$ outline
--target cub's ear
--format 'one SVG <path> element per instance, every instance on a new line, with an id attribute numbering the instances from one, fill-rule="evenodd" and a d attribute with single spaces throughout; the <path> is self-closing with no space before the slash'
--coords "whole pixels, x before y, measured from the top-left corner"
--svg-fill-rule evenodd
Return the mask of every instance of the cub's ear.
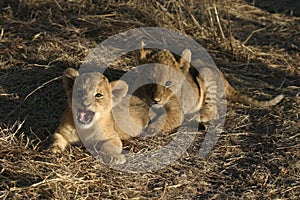
<path id="1" fill-rule="evenodd" d="M 125 97 L 128 91 L 128 86 L 126 82 L 122 80 L 116 80 L 118 81 L 113 81 L 110 83 L 112 90 L 112 95 L 113 107 L 121 102 L 123 97 Z"/>
<path id="2" fill-rule="evenodd" d="M 72 98 L 72 91 L 74 83 L 74 82 L 76 78 L 79 74 L 78 71 L 72 68 L 68 68 L 64 71 L 63 78 L 63 82 L 64 88 L 67 94 L 69 100 L 70 99 Z"/>
<path id="3" fill-rule="evenodd" d="M 179 64 L 179 68 L 183 70 L 185 72 L 187 72 L 188 71 L 190 67 L 191 57 L 192 55 L 190 50 L 188 49 L 186 49 L 182 52 L 181 57 L 178 64 Z"/>
<path id="4" fill-rule="evenodd" d="M 139 55 L 141 60 L 145 60 L 147 57 L 147 55 L 151 53 L 151 50 L 146 50 L 144 49 L 145 45 L 145 44 L 142 40 L 140 44 L 140 49 L 139 53 L 141 53 Z"/>

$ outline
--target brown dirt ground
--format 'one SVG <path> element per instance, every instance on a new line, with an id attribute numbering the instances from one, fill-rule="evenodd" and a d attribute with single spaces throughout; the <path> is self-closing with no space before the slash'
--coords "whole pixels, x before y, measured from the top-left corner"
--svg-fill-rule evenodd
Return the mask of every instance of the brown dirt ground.
<path id="1" fill-rule="evenodd" d="M 297 199 L 300 195 L 300 63 L 300 19 L 284 9 L 271 11 L 266 6 L 272 7 L 271 3 L 261 6 L 243 0 L 225 1 L 204 0 L 200 1 L 151 1 L 123 0 L 91 1 L 33 0 L 23 1 L 5 0 L 0 2 L 0 179 L 0 199 L 238 199 Z M 110 169 L 90 156 L 84 148 L 72 147 L 62 156 L 54 156 L 44 149 L 59 122 L 60 116 L 66 104 L 66 99 L 60 79 L 63 70 L 69 67 L 78 67 L 91 48 L 110 36 L 132 28 L 149 26 L 170 28 L 188 34 L 204 46 L 231 83 L 248 95 L 269 98 L 280 93 L 287 95 L 284 101 L 275 107 L 267 109 L 256 109 L 238 104 L 229 103 L 226 123 L 222 134 L 216 146 L 206 158 L 200 159 L 196 153 L 202 143 L 203 135 L 199 134 L 190 149 L 178 160 L 166 168 L 154 172 L 131 174 Z M 133 139 L 128 142 L 129 148 L 133 147 L 141 150 L 148 148 L 145 140 Z M 127 69 L 130 63 L 124 62 L 119 65 L 119 70 Z M 284 4 L 278 6 L 284 8 Z"/>

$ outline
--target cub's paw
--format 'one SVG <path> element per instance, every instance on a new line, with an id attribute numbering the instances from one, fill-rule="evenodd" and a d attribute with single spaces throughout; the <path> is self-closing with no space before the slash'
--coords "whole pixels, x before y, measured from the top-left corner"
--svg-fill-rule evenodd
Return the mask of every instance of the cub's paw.
<path id="1" fill-rule="evenodd" d="M 151 124 L 147 127 L 145 129 L 141 135 L 141 136 L 146 137 L 151 137 L 157 134 L 161 129 L 161 124 L 159 123 L 153 123 Z"/>
<path id="2" fill-rule="evenodd" d="M 69 141 L 66 140 L 63 135 L 59 133 L 55 133 L 53 136 L 50 147 L 49 149 L 52 154 L 60 154 L 64 151 L 66 147 L 70 145 Z"/>
<path id="3" fill-rule="evenodd" d="M 62 153 L 62 149 L 57 145 L 53 144 L 55 145 L 51 145 L 51 147 L 49 149 L 50 153 L 55 155 L 60 154 Z"/>
<path id="4" fill-rule="evenodd" d="M 126 160 L 125 155 L 121 154 L 110 156 L 112 155 L 101 154 L 103 155 L 97 155 L 96 158 L 101 159 L 105 164 L 110 165 L 120 165 L 126 163 Z"/>
<path id="5" fill-rule="evenodd" d="M 120 155 L 116 155 L 111 157 L 111 161 L 110 164 L 115 165 L 120 165 L 126 163 L 126 160 L 125 155 L 119 154 Z"/>
<path id="6" fill-rule="evenodd" d="M 212 121 L 213 119 L 217 119 L 219 117 L 218 115 L 217 108 L 212 109 L 208 109 L 205 108 L 201 109 L 200 110 L 200 114 L 199 119 L 200 117 L 200 122 L 204 122 L 204 123 Z"/>

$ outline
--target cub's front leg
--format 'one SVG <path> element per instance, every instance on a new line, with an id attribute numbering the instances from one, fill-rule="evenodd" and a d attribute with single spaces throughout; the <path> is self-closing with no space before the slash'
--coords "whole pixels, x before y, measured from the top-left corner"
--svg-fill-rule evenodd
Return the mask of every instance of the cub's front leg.
<path id="1" fill-rule="evenodd" d="M 74 124 L 72 112 L 70 108 L 68 107 L 63 113 L 62 115 L 60 124 L 53 136 L 53 142 L 51 146 L 50 147 L 50 151 L 55 154 L 60 153 L 65 150 L 66 147 L 71 144 L 79 144 L 81 143 L 79 138 Z"/>

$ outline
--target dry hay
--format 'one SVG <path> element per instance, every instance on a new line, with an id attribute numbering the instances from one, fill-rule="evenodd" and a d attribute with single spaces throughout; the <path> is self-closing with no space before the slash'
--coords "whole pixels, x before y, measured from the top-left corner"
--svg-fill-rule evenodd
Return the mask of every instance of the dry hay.
<path id="1" fill-rule="evenodd" d="M 66 1 L 54 0 L 40 1 L 36 0 L 16 1 L 5 0 L 0 2 L 0 157 L 0 199 L 7 199 L 137 199 L 297 199 L 300 195 L 299 129 L 300 93 L 299 37 L 300 27 L 300 18 L 280 13 L 271 13 L 240 0 L 230 1 L 149 1 L 143 2 L 134 0 L 126 1 Z M 255 109 L 241 105 L 229 104 L 224 130 L 216 146 L 206 158 L 201 159 L 196 155 L 204 136 L 200 132 L 196 137 L 194 143 L 182 157 L 168 167 L 154 172 L 131 174 L 110 169 L 93 158 L 83 148 L 72 147 L 60 157 L 52 156 L 44 149 L 58 124 L 60 115 L 66 104 L 66 98 L 63 92 L 60 77 L 64 69 L 71 66 L 77 68 L 87 54 L 88 50 L 111 35 L 133 28 L 146 26 L 164 27 L 180 31 L 189 35 L 205 46 L 216 62 L 235 86 L 249 95 L 268 98 L 282 92 L 288 97 L 276 107 L 265 110 Z M 151 145 L 161 144 L 155 137 L 148 140 L 132 139 L 126 143 L 126 148 L 136 151 L 147 151 Z M 134 63 L 129 59 L 116 65 L 116 72 L 130 68 Z"/>

